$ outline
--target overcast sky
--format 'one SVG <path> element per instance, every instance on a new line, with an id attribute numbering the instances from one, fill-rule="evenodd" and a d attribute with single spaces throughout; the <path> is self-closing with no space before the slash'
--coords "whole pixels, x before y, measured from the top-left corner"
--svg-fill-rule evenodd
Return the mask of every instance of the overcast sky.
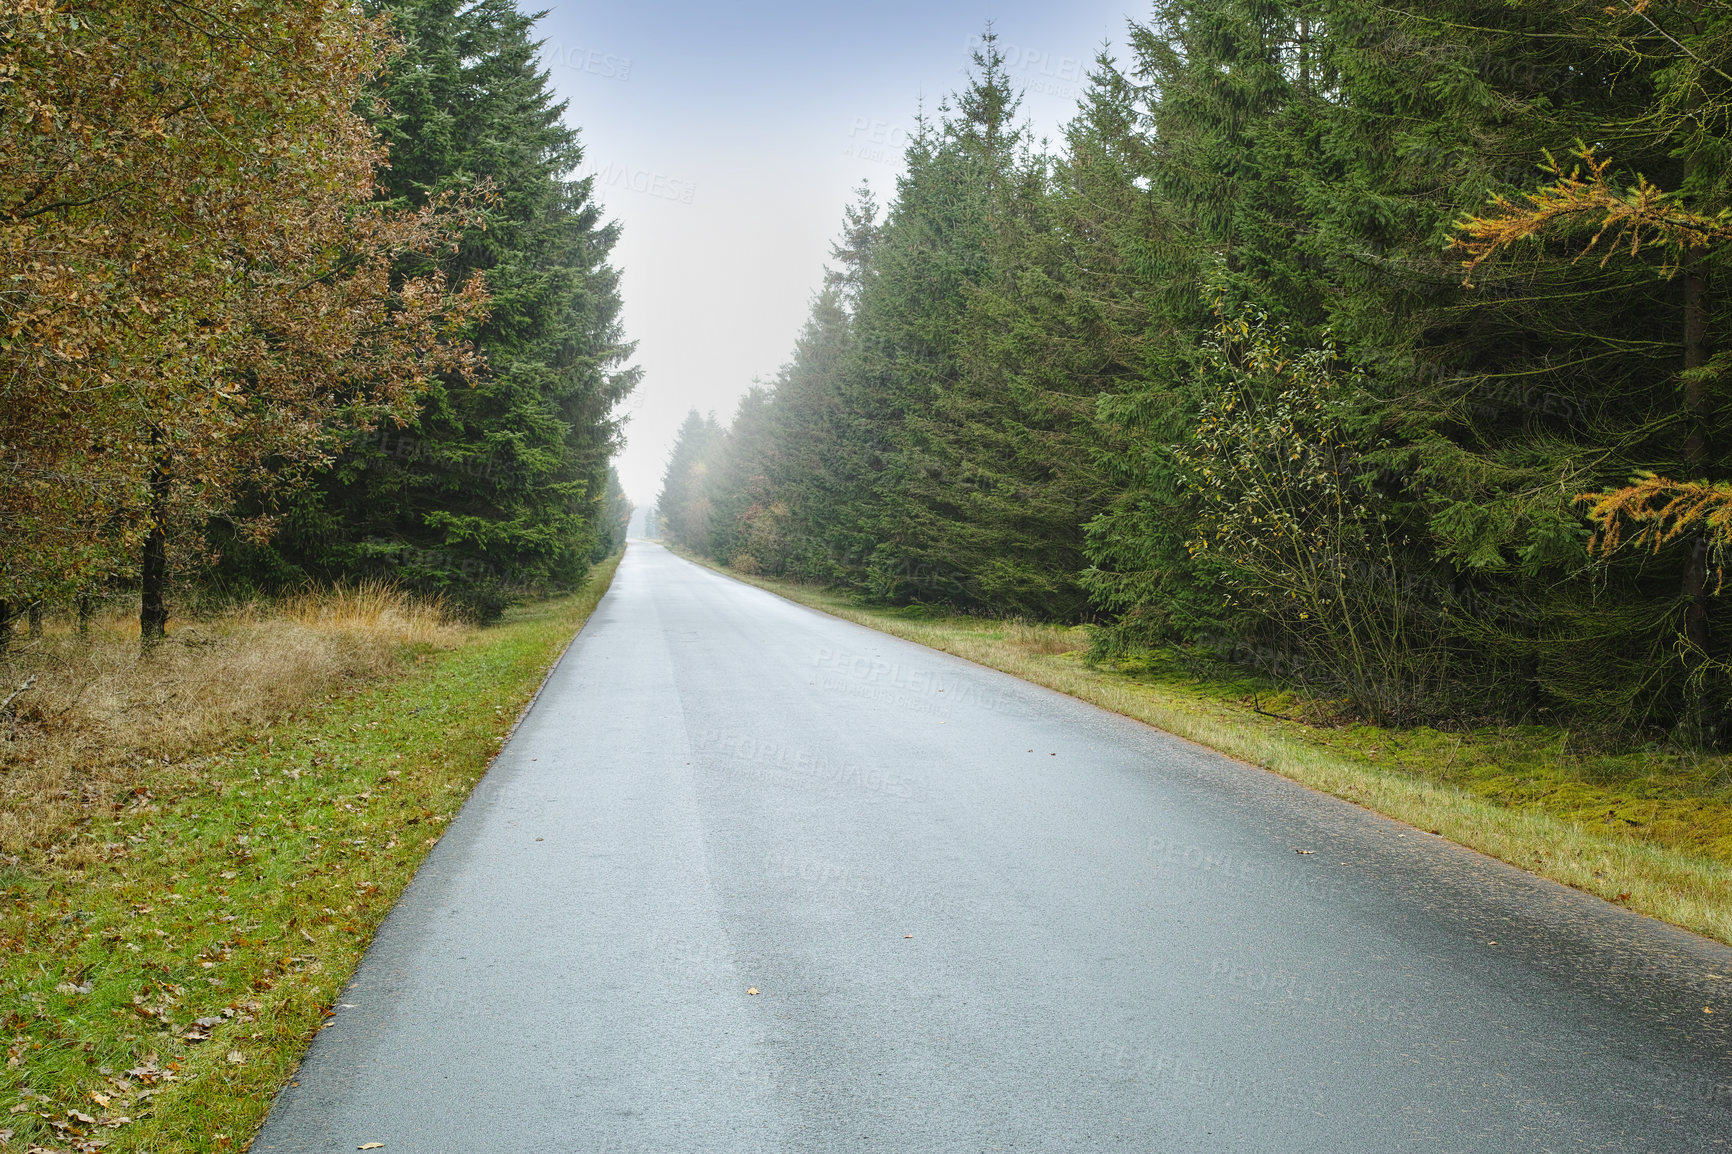
<path id="1" fill-rule="evenodd" d="M 625 322 L 645 378 L 629 406 L 628 445 L 618 465 L 630 498 L 641 505 L 654 500 L 675 430 L 690 408 L 715 412 L 724 422 L 755 378 L 769 381 L 790 353 L 853 188 L 867 179 L 885 204 L 891 197 L 905 139 L 923 95 L 929 109 L 963 83 L 970 48 L 990 18 L 1024 95 L 1023 114 L 1040 133 L 1053 137 L 1073 112 L 1088 67 L 1104 38 L 1122 45 L 1127 13 L 1144 16 L 1142 0 L 1076 0 L 1070 3 L 940 0 L 862 5 L 803 1 L 737 4 L 602 0 L 554 0 L 540 27 L 545 62 L 585 143 L 587 172 L 597 174 L 599 198 L 625 231 L 615 259 L 624 274 Z"/>

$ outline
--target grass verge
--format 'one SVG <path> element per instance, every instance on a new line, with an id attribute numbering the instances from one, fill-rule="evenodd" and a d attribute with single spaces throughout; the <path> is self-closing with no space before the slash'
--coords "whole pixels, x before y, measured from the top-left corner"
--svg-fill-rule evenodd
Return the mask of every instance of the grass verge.
<path id="1" fill-rule="evenodd" d="M 997 669 L 1138 720 L 1539 874 L 1732 945 L 1732 758 L 1656 748 L 1612 751 L 1570 748 L 1570 733 L 1549 726 L 1485 727 L 1458 733 L 1421 729 L 1394 730 L 1367 725 L 1311 725 L 1290 716 L 1303 704 L 1251 676 L 1200 676 L 1166 653 L 1114 667 L 1090 666 L 1081 658 L 1089 640 L 1086 629 L 869 608 L 836 591 L 736 573 L 695 557 L 687 558 L 810 607 Z"/>
<path id="2" fill-rule="evenodd" d="M 303 711 L 175 763 L 131 761 L 132 775 L 117 788 L 109 766 L 100 793 L 84 788 L 57 822 L 54 845 L 6 843 L 0 869 L 0 1027 L 8 1055 L 0 1074 L 0 1143 L 17 1150 L 187 1152 L 245 1149 L 383 918 L 484 771 L 549 668 L 606 590 L 618 558 L 599 567 L 581 593 L 515 610 L 498 626 L 403 641 L 391 668 L 368 665 L 368 677 Z"/>

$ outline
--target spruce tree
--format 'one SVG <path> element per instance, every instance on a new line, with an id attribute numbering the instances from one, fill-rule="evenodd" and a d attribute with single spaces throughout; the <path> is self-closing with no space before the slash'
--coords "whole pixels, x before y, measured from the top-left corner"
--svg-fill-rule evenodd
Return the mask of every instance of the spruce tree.
<path id="1" fill-rule="evenodd" d="M 572 179 L 584 154 L 538 60 L 532 18 L 507 0 L 395 0 L 384 4 L 405 44 L 372 110 L 391 151 L 385 195 L 413 207 L 464 191 L 483 197 L 481 217 L 442 265 L 455 280 L 480 271 L 493 297 L 489 319 L 471 336 L 487 365 L 474 384 L 442 378 L 423 397 L 418 418 L 403 428 L 384 422 L 356 436 L 334 468 L 287 511 L 278 551 L 282 563 L 322 580 L 377 573 L 444 596 L 486 619 L 521 591 L 570 589 L 582 580 L 599 544 L 612 537 L 608 463 L 618 444 L 619 422 L 613 411 L 637 381 L 621 331 L 618 274 L 608 263 L 619 227 L 603 221 L 589 179 Z"/>
<path id="2" fill-rule="evenodd" d="M 707 555 L 713 555 L 712 540 L 713 475 L 717 466 L 724 434 L 713 415 L 701 415 L 694 409 L 688 414 L 677 435 L 656 503 L 660 530 L 667 539 L 684 548 Z"/>

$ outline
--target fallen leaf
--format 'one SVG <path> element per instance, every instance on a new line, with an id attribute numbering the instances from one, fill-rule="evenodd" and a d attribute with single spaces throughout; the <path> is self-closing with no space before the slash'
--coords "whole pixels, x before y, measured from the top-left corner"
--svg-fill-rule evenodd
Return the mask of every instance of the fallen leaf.
<path id="1" fill-rule="evenodd" d="M 747 990 L 748 995 L 751 995 L 755 996 L 759 994 L 759 990 L 755 987 L 752 987 Z"/>
<path id="2" fill-rule="evenodd" d="M 231 1050 L 227 1056 L 227 1061 L 232 1064 L 241 1065 L 245 1063 L 245 1056 L 240 1050 Z"/>
<path id="3" fill-rule="evenodd" d="M 112 1100 L 110 1096 L 97 1091 L 89 1091 L 89 1097 L 100 1106 L 106 1107 L 110 1104 Z"/>
<path id="4" fill-rule="evenodd" d="M 1307 850 L 1296 850 L 1295 853 L 1302 855 L 1310 855 L 1315 853 L 1317 851 Z"/>
<path id="5" fill-rule="evenodd" d="M 358 1146 L 357 1150 L 366 1150 L 379 1149 L 384 1147 L 384 1143 L 378 1142 L 370 1142 Z"/>
<path id="6" fill-rule="evenodd" d="M 912 939 L 913 935 L 909 934 L 905 934 L 905 939 Z"/>
<path id="7" fill-rule="evenodd" d="M 94 1125 L 97 1120 L 93 1117 L 75 1109 L 70 1109 L 66 1111 L 66 1115 L 76 1121 L 86 1125 Z"/>
<path id="8" fill-rule="evenodd" d="M 1713 1014 L 1716 1012 L 1710 1007 L 1704 1007 L 1703 1012 L 1706 1014 Z"/>

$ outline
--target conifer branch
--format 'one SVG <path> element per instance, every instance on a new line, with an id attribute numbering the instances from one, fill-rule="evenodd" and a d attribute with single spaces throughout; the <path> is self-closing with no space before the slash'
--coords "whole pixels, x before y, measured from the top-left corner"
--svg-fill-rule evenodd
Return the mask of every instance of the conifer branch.
<path id="1" fill-rule="evenodd" d="M 1682 206 L 1677 193 L 1662 190 L 1638 173 L 1635 184 L 1618 190 L 1606 176 L 1612 160 L 1599 158 L 1593 147 L 1580 143 L 1574 154 L 1579 163 L 1566 173 L 1548 151 L 1542 169 L 1553 177 L 1550 183 L 1517 199 L 1494 193 L 1489 212 L 1461 217 L 1455 224 L 1460 234 L 1451 246 L 1464 253 L 1465 285 L 1481 264 L 1524 240 L 1538 240 L 1550 233 L 1597 220 L 1597 229 L 1577 259 L 1607 241 L 1602 267 L 1622 249 L 1634 258 L 1646 247 L 1669 252 L 1660 270 L 1667 278 L 1676 273 L 1685 255 L 1732 239 L 1732 210 L 1709 215 Z"/>
<path id="2" fill-rule="evenodd" d="M 1589 546 L 1590 552 L 1608 553 L 1627 543 L 1635 547 L 1647 546 L 1656 551 L 1691 529 L 1702 528 L 1717 551 L 1732 544 L 1732 482 L 1677 482 L 1648 472 L 1638 474 L 1626 488 L 1578 495 L 1577 503 L 1592 503 L 1587 515 L 1597 528 Z M 1625 534 L 1628 529 L 1636 530 L 1626 541 Z"/>

